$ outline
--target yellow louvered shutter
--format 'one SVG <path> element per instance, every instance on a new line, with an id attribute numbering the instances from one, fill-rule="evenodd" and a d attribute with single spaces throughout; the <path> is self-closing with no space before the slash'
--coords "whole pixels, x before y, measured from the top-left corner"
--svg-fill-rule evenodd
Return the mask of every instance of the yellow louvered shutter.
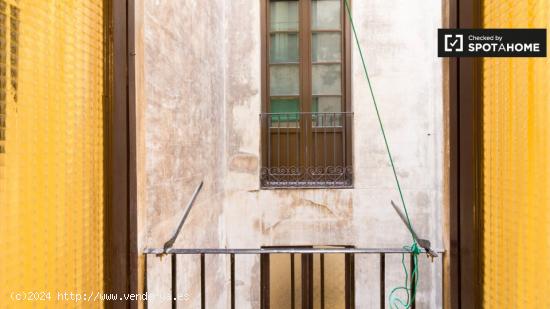
<path id="1" fill-rule="evenodd" d="M 482 260 L 483 300 L 484 308 L 550 308 L 550 225 L 550 58 L 485 58 L 483 64 L 483 212 Z M 550 28 L 550 0 L 483 0 L 483 27 L 488 28 Z"/>
<path id="2" fill-rule="evenodd" d="M 1 86 L 0 109 L 0 273 L 0 308 L 41 307 L 58 308 L 57 291 L 86 293 L 103 290 L 104 150 L 104 5 L 102 0 L 0 0 L 0 82 Z M 10 301 L 10 292 L 51 291 L 51 301 Z M 66 307 L 101 307 L 101 303 L 77 303 L 65 302 Z"/>

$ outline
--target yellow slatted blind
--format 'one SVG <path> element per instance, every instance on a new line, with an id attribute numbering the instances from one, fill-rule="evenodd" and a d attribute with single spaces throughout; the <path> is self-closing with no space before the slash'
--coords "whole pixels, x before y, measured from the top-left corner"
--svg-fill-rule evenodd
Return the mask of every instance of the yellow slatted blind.
<path id="1" fill-rule="evenodd" d="M 482 260 L 483 282 L 483 308 L 550 308 L 550 215 L 550 58 L 485 58 L 483 65 L 483 186 L 483 239 Z M 550 0 L 483 0 L 483 22 L 485 28 L 550 28 Z"/>
<path id="2" fill-rule="evenodd" d="M 87 293 L 101 291 L 103 286 L 104 159 L 104 115 L 103 101 L 104 89 L 104 9 L 102 0 L 0 0 L 0 260 L 0 308 L 101 307 L 101 303 L 57 302 L 57 292 Z M 51 301 L 11 301 L 11 292 L 51 292 Z"/>

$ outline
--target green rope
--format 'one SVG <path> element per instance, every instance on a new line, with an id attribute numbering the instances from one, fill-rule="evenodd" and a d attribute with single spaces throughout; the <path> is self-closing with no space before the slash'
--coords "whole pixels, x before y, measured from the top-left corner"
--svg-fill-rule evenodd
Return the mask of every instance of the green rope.
<path id="1" fill-rule="evenodd" d="M 413 267 L 410 275 L 412 283 L 413 284 L 409 285 L 409 274 L 405 262 L 405 254 L 402 254 L 401 262 L 405 276 L 405 281 L 403 286 L 399 286 L 392 289 L 389 295 L 389 304 L 392 309 L 396 308 L 397 309 L 400 305 L 404 308 L 410 308 L 415 299 L 419 275 L 418 272 L 418 255 L 422 252 L 415 241 L 410 247 L 408 246 L 402 247 L 406 250 L 412 252 L 413 263 Z M 397 296 L 397 293 L 402 291 L 406 294 L 407 302 L 403 301 L 402 299 Z"/>
<path id="2" fill-rule="evenodd" d="M 409 273 L 405 264 L 405 254 L 402 255 L 402 264 L 405 274 L 405 282 L 404 286 L 397 287 L 392 290 L 389 296 L 390 302 L 390 308 L 396 308 L 400 305 L 406 308 L 410 308 L 415 298 L 415 293 L 418 280 L 418 255 L 420 252 L 415 236 L 411 233 L 413 239 L 413 243 L 410 247 L 406 246 L 404 248 L 412 253 L 413 263 L 413 269 L 410 270 L 410 277 L 413 282 L 410 288 L 408 284 Z M 374 93 L 368 72 L 362 49 L 356 30 L 348 0 L 344 0 L 349 19 L 360 56 L 363 68 L 369 88 L 376 114 L 392 169 L 394 177 L 406 217 L 408 226 L 412 231 L 412 227 L 403 194 L 387 138 Z M 407 298 L 406 303 L 395 294 L 399 291 L 405 291 Z"/>

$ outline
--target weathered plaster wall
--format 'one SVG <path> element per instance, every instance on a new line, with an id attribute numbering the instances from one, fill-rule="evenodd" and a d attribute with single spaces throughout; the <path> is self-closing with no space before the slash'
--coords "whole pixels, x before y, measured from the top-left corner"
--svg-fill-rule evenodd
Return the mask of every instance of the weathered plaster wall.
<path id="1" fill-rule="evenodd" d="M 260 78 L 260 1 L 240 0 L 193 1 L 189 0 L 144 0 L 144 106 L 143 118 L 145 175 L 144 220 L 142 244 L 147 247 L 160 247 L 173 230 L 194 187 L 203 178 L 205 186 L 175 246 L 182 247 L 227 247 L 236 248 L 281 245 L 353 245 L 359 247 L 400 247 L 410 242 L 410 237 L 389 204 L 390 200 L 399 201 L 389 163 L 355 45 L 352 58 L 352 78 L 354 122 L 354 190 L 259 190 L 259 158 L 260 140 L 258 115 L 261 107 Z M 436 54 L 436 33 L 442 22 L 442 3 L 438 1 L 418 1 L 354 0 L 353 5 L 354 17 L 392 149 L 414 226 L 422 236 L 431 239 L 436 247 L 442 247 L 443 156 L 443 113 L 442 64 Z M 257 257 L 248 257 L 237 260 L 237 308 L 259 308 L 259 267 Z M 226 261 L 212 259 L 208 272 L 210 305 L 218 309 L 227 305 Z M 440 287 L 434 267 L 422 267 L 419 307 L 438 307 Z M 168 259 L 153 258 L 148 261 L 148 291 L 170 291 Z M 356 260 L 357 291 L 377 291 L 376 257 L 361 257 Z M 181 275 L 178 284 L 180 291 L 191 296 L 185 305 L 198 302 L 196 265 L 197 261 L 190 257 L 180 261 L 179 268 L 193 280 L 189 283 Z M 402 279 L 397 257 L 387 262 L 396 266 L 388 270 L 388 287 L 397 285 Z M 360 292 L 357 301 L 357 308 L 370 308 L 377 305 L 377 299 Z"/>
<path id="2" fill-rule="evenodd" d="M 145 225 L 139 228 L 147 231 L 141 238 L 142 247 L 161 247 L 170 237 L 193 190 L 204 179 L 204 187 L 196 202 L 195 208 L 182 235 L 178 240 L 177 246 L 203 247 L 218 247 L 224 244 L 222 235 L 223 229 L 222 220 L 224 147 L 224 58 L 223 42 L 225 37 L 223 24 L 224 0 L 196 1 L 166 0 L 144 0 L 143 5 L 144 85 L 143 130 L 145 137 L 145 200 L 143 209 L 145 213 Z M 148 291 L 170 291 L 169 272 L 162 271 L 166 259 L 158 260 L 150 259 L 148 275 Z M 162 305 L 153 301 L 149 305 L 153 308 L 158 308 Z M 181 270 L 185 271 L 186 264 L 182 261 Z M 220 280 L 211 280 L 213 286 Z"/>

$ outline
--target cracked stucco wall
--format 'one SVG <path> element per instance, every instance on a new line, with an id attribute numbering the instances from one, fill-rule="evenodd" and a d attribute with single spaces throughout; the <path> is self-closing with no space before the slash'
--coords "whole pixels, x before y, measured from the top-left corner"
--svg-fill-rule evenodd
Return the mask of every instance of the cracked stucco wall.
<path id="1" fill-rule="evenodd" d="M 357 247 L 400 247 L 410 243 L 410 237 L 389 203 L 399 199 L 356 48 L 352 51 L 352 106 L 354 114 L 354 189 L 338 190 L 259 190 L 260 131 L 258 117 L 261 109 L 260 76 L 260 0 L 138 0 L 139 11 L 137 30 L 141 29 L 142 65 L 138 70 L 142 74 L 139 129 L 143 143 L 139 156 L 142 169 L 138 183 L 142 183 L 139 197 L 140 247 L 160 247 L 171 235 L 195 186 L 204 179 L 205 185 L 175 247 L 199 247 L 257 248 L 261 246 L 294 245 L 353 245 Z M 436 54 L 436 34 L 443 21 L 443 3 L 439 1 L 420 1 L 354 0 L 353 5 L 354 17 L 392 149 L 413 223 L 421 236 L 431 239 L 437 249 L 442 247 L 443 167 L 444 152 L 442 63 Z M 237 260 L 237 308 L 259 308 L 259 258 L 243 257 Z M 377 256 L 356 257 L 356 274 L 357 308 L 377 307 L 377 288 Z M 228 259 L 207 257 L 208 307 L 225 309 L 228 304 Z M 179 261 L 178 290 L 189 297 L 180 303 L 186 308 L 194 308 L 200 300 L 196 257 L 182 257 Z M 422 263 L 418 308 L 440 308 L 440 261 L 434 266 Z M 149 292 L 171 291 L 169 258 L 149 258 L 147 272 L 147 288 Z M 388 259 L 387 288 L 400 284 L 403 278 L 398 257 Z M 170 307 L 170 302 L 149 304 L 155 308 Z"/>

